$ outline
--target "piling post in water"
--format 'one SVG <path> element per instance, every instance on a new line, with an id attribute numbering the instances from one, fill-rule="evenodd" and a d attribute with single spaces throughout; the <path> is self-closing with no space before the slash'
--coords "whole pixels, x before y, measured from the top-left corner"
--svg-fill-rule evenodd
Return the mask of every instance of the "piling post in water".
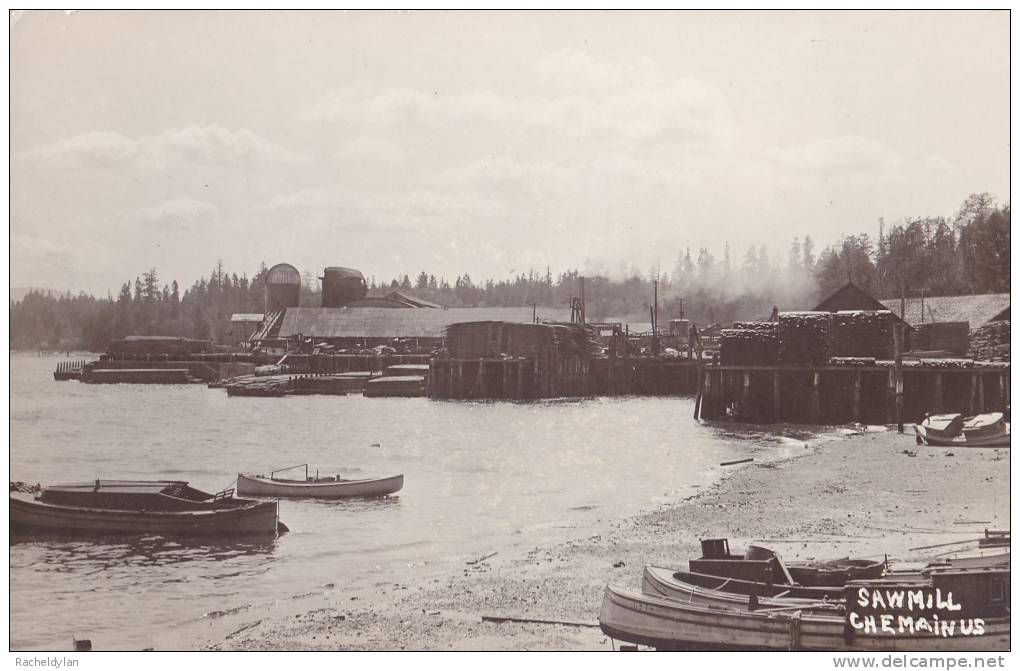
<path id="1" fill-rule="evenodd" d="M 979 373 L 977 374 L 978 382 L 978 398 L 979 412 L 984 413 L 986 408 L 985 405 L 985 376 Z"/>
<path id="2" fill-rule="evenodd" d="M 853 371 L 852 408 L 852 414 L 855 422 L 860 422 L 861 418 L 860 404 L 861 390 L 861 375 L 860 371 Z"/>
<path id="3" fill-rule="evenodd" d="M 975 400 L 977 389 L 977 374 L 972 373 L 970 377 L 970 385 L 969 408 L 969 415 L 975 415 Z"/>
<path id="4" fill-rule="evenodd" d="M 819 370 L 814 370 L 812 378 L 812 386 L 810 406 L 810 423 L 815 424 L 819 423 L 820 405 L 820 382 L 821 374 Z"/>
<path id="5" fill-rule="evenodd" d="M 943 384 L 942 373 L 936 373 L 934 387 L 933 404 L 934 412 L 938 414 L 942 413 L 944 405 L 943 394 Z"/>
<path id="6" fill-rule="evenodd" d="M 777 423 L 782 421 L 781 413 L 781 405 L 780 374 L 778 370 L 772 372 L 772 421 Z"/>

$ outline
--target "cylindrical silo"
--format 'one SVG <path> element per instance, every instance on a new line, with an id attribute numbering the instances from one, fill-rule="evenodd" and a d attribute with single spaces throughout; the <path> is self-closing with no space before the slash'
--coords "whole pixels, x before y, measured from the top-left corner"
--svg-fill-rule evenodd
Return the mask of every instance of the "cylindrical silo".
<path id="1" fill-rule="evenodd" d="M 297 268 L 284 262 L 271 267 L 266 277 L 267 299 L 267 310 L 272 312 L 298 306 L 300 299 L 301 278 Z"/>
<path id="2" fill-rule="evenodd" d="M 322 279 L 322 307 L 339 307 L 365 298 L 367 294 L 367 284 L 362 273 L 355 269 L 340 267 L 326 267 Z"/>

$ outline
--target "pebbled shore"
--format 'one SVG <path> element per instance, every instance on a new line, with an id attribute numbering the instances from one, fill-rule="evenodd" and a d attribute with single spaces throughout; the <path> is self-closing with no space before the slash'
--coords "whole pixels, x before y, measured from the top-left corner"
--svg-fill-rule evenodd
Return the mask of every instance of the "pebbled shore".
<path id="1" fill-rule="evenodd" d="M 687 499 L 629 519 L 607 521 L 601 533 L 513 556 L 497 555 L 453 575 L 410 585 L 385 585 L 373 594 L 326 593 L 323 607 L 286 612 L 250 613 L 228 634 L 204 647 L 213 650 L 612 650 L 612 643 L 597 627 L 481 621 L 482 616 L 542 619 L 596 625 L 603 588 L 609 582 L 638 587 L 644 564 L 685 566 L 688 557 L 700 556 L 699 538 L 728 537 L 735 552 L 754 540 L 776 550 L 786 559 L 887 556 L 892 560 L 921 561 L 955 549 L 968 549 L 976 544 L 916 550 L 909 549 L 977 538 L 985 528 L 1009 529 L 1009 450 L 932 448 L 916 446 L 912 436 L 889 431 L 860 434 L 804 449 L 807 454 L 775 463 L 740 466 L 716 484 Z"/>

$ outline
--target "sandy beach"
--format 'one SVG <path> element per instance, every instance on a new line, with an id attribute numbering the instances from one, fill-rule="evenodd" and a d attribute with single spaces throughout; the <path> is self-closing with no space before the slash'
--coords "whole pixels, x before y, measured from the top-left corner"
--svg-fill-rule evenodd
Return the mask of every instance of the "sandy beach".
<path id="1" fill-rule="evenodd" d="M 371 595 L 325 594 L 326 605 L 265 613 L 246 612 L 222 624 L 230 629 L 205 649 L 224 650 L 612 650 L 612 643 L 596 626 L 604 586 L 608 582 L 637 587 L 644 564 L 685 566 L 687 558 L 700 556 L 700 538 L 727 537 L 735 551 L 753 542 L 775 549 L 786 559 L 888 556 L 890 560 L 918 561 L 977 544 L 941 545 L 980 537 L 985 529 L 1009 529 L 1009 450 L 928 448 L 915 445 L 913 434 L 899 435 L 894 431 L 862 433 L 804 449 L 804 454 L 778 462 L 741 465 L 701 493 L 634 517 L 608 522 L 601 533 L 511 556 L 500 554 L 424 584 L 386 585 Z M 483 616 L 567 622 L 572 624 L 501 623 L 483 622 Z"/>

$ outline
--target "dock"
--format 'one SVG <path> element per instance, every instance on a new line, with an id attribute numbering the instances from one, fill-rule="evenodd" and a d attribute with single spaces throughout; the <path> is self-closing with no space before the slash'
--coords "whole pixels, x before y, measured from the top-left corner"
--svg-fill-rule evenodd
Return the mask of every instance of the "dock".
<path id="1" fill-rule="evenodd" d="M 695 418 L 762 423 L 840 424 L 854 422 L 869 424 L 899 424 L 919 421 L 927 413 L 959 413 L 972 414 L 1006 410 L 1010 404 L 1010 364 L 1003 362 L 975 362 L 968 360 L 920 360 L 896 365 L 894 361 L 875 361 L 863 365 L 773 366 L 708 364 L 703 369 L 695 405 Z"/>

